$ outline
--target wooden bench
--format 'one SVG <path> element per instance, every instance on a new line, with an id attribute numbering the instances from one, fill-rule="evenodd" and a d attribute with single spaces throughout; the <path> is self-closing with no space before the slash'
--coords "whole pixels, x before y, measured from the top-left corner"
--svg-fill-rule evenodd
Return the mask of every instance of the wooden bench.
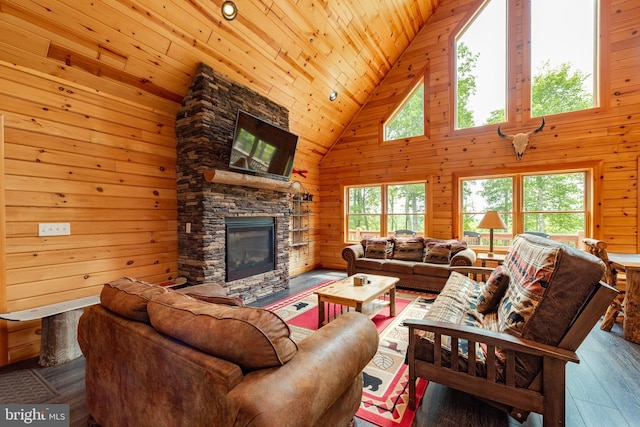
<path id="1" fill-rule="evenodd" d="M 42 319 L 41 345 L 39 361 L 40 366 L 50 366 L 70 361 L 82 355 L 77 340 L 77 325 L 80 317 L 85 307 L 99 303 L 99 296 L 97 295 L 24 310 L 0 314 L 1 319 L 12 321 L 28 321 Z"/>
<path id="2" fill-rule="evenodd" d="M 77 339 L 77 328 L 79 319 L 86 307 L 100 303 L 100 295 L 95 295 L 29 309 L 6 313 L 0 313 L 0 319 L 11 321 L 29 321 L 42 319 L 41 344 L 39 362 L 39 366 L 52 366 L 70 361 L 82 355 Z M 175 280 L 159 283 L 158 285 L 169 287 L 175 287 L 186 283 L 186 278 L 179 278 Z"/>

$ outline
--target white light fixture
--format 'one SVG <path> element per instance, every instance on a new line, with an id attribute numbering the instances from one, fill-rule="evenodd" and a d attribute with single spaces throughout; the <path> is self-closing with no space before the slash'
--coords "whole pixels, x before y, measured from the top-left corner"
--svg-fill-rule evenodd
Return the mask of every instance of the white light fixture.
<path id="1" fill-rule="evenodd" d="M 330 101 L 332 101 L 336 100 L 338 95 L 337 91 L 332 91 L 329 96 Z"/>
<path id="2" fill-rule="evenodd" d="M 482 219 L 478 225 L 478 228 L 486 228 L 490 229 L 490 246 L 488 256 L 493 256 L 493 229 L 506 229 L 506 225 L 502 219 L 499 215 L 497 211 L 487 211 Z"/>
<path id="3" fill-rule="evenodd" d="M 237 16 L 238 11 L 236 5 L 233 1 L 227 0 L 222 3 L 221 10 L 222 15 L 225 19 L 230 21 L 235 19 Z"/>

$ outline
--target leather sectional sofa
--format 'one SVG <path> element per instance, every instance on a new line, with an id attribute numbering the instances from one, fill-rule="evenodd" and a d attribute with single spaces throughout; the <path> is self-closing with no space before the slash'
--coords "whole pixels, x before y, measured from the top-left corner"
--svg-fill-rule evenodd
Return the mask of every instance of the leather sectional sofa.
<path id="1" fill-rule="evenodd" d="M 359 243 L 345 247 L 342 251 L 342 257 L 347 263 L 347 272 L 349 276 L 359 273 L 397 277 L 401 280 L 396 286 L 423 291 L 439 292 L 444 286 L 450 274 L 449 266 L 472 266 L 476 260 L 476 255 L 474 251 L 466 246 L 464 241 L 417 237 L 397 238 L 371 238 L 363 240 Z"/>
<path id="2" fill-rule="evenodd" d="M 374 324 L 364 315 L 351 311 L 297 343 L 291 339 L 289 327 L 279 316 L 267 310 L 249 307 L 214 296 L 213 303 L 133 279 L 123 278 L 105 285 L 101 294 L 101 304 L 88 307 L 79 322 L 78 339 L 86 361 L 86 394 L 88 409 L 95 422 L 105 427 L 116 426 L 253 426 L 257 427 L 288 426 L 347 426 L 352 420 L 362 398 L 362 370 L 377 351 L 378 335 Z"/>

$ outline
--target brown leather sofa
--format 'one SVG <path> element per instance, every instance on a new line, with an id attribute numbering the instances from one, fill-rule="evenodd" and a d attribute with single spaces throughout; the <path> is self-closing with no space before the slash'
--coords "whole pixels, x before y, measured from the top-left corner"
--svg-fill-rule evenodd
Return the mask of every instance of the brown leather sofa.
<path id="1" fill-rule="evenodd" d="M 299 342 L 292 341 L 287 324 L 274 313 L 258 308 L 212 303 L 133 279 L 120 279 L 103 286 L 100 304 L 89 307 L 81 317 L 78 329 L 78 339 L 86 361 L 86 394 L 88 409 L 95 422 L 105 427 L 140 426 L 264 426 L 348 426 L 359 406 L 362 395 L 362 370 L 375 354 L 378 343 L 377 329 L 367 317 L 355 312 L 345 314 Z"/>
<path id="2" fill-rule="evenodd" d="M 349 276 L 360 273 L 395 277 L 399 279 L 397 286 L 422 291 L 439 292 L 444 286 L 450 274 L 449 266 L 472 266 L 476 260 L 475 251 L 466 247 L 466 243 L 462 241 L 430 238 L 415 237 L 411 238 L 374 238 L 366 239 L 359 243 L 345 247 L 342 251 L 342 257 L 347 263 L 347 272 Z"/>

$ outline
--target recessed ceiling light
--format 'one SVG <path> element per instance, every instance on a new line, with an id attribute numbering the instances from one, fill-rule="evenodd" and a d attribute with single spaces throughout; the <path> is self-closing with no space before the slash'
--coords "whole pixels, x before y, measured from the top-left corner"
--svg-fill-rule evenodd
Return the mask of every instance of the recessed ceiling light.
<path id="1" fill-rule="evenodd" d="M 329 96 L 330 101 L 332 101 L 336 100 L 338 95 L 337 91 L 332 91 Z"/>
<path id="2" fill-rule="evenodd" d="M 228 0 L 222 3 L 221 10 L 222 15 L 225 19 L 230 21 L 235 19 L 237 15 L 238 12 L 236 4 L 232 1 Z"/>

